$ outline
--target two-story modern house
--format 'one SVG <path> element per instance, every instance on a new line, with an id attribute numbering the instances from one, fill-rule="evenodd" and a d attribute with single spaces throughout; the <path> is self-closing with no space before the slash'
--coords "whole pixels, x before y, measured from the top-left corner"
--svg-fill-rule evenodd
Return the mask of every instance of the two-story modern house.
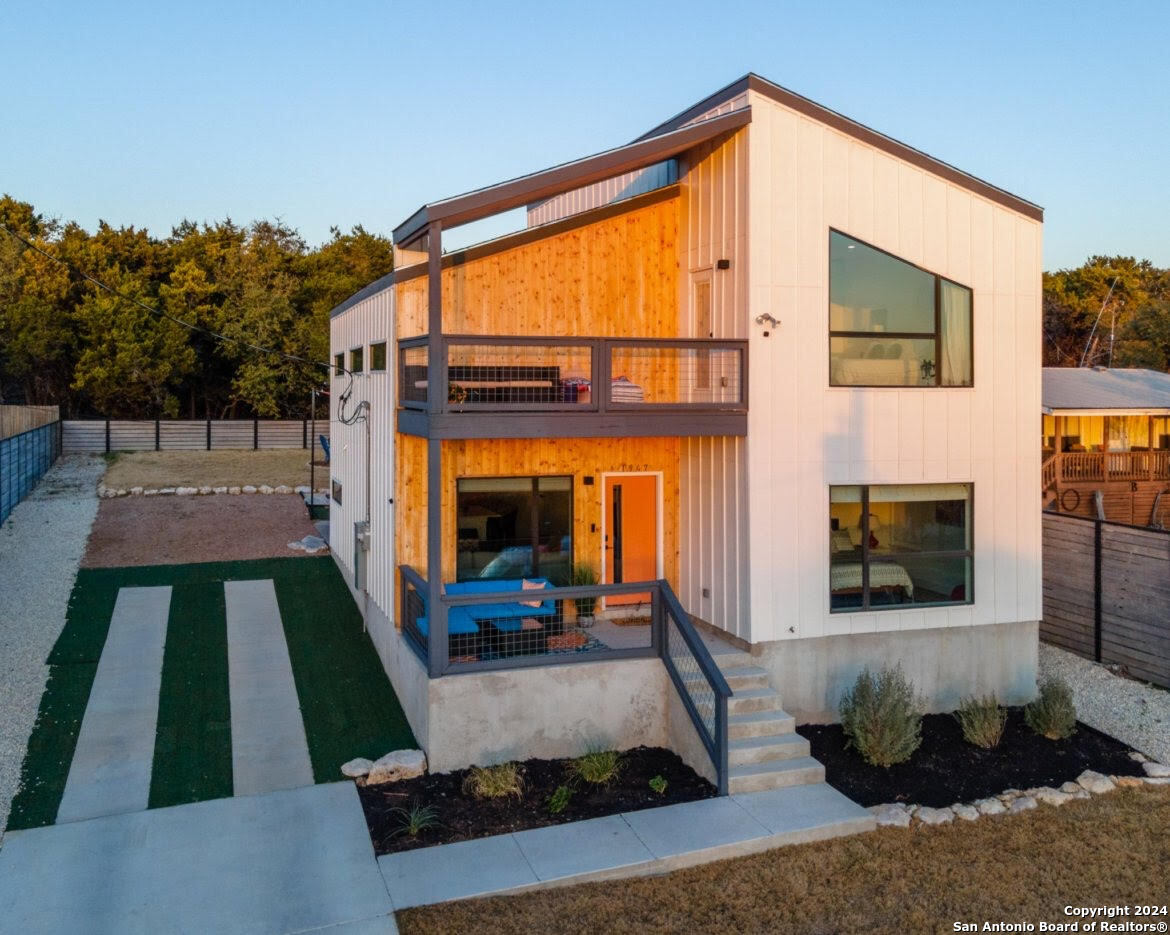
<path id="1" fill-rule="evenodd" d="M 663 744 L 732 791 L 814 781 L 824 775 L 793 728 L 796 721 L 834 721 L 840 696 L 862 669 L 900 663 L 933 710 L 952 710 L 962 696 L 993 691 L 1013 704 L 1034 694 L 1041 581 L 1036 414 L 1041 402 L 1041 208 L 752 74 L 617 149 L 425 205 L 395 229 L 396 270 L 333 310 L 332 549 L 358 600 L 386 669 L 435 770 L 520 757 L 571 755 L 591 745 Z M 526 205 L 526 230 L 447 253 L 442 238 L 451 228 Z"/>

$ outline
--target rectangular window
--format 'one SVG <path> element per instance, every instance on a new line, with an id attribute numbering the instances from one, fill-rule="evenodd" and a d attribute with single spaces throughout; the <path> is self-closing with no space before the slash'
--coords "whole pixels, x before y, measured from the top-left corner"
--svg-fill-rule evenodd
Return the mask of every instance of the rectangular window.
<path id="1" fill-rule="evenodd" d="M 972 486 L 968 484 L 871 485 L 830 486 L 830 606 L 833 611 L 870 610 L 911 605 L 967 604 L 972 602 Z"/>
<path id="2" fill-rule="evenodd" d="M 560 586 L 568 584 L 572 562 L 572 478 L 567 476 L 544 476 L 540 477 L 458 478 L 456 510 L 457 544 L 456 577 L 458 581 L 474 579 L 517 579 L 523 577 L 543 577 Z"/>
<path id="3" fill-rule="evenodd" d="M 363 370 L 363 348 L 360 347 L 350 350 L 350 371 L 353 373 L 361 373 Z"/>
<path id="4" fill-rule="evenodd" d="M 386 343 L 384 342 L 370 344 L 370 367 L 371 371 L 386 371 Z"/>
<path id="5" fill-rule="evenodd" d="M 836 386 L 972 386 L 972 290 L 926 271 L 837 231 L 830 231 L 830 384 Z"/>
<path id="6" fill-rule="evenodd" d="M 344 353 L 338 353 L 334 355 L 334 370 L 335 376 L 340 376 L 344 374 Z"/>

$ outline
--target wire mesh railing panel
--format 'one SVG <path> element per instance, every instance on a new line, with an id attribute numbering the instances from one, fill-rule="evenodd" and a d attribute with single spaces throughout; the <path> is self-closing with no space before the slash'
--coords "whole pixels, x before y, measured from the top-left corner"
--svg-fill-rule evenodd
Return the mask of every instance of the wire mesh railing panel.
<path id="1" fill-rule="evenodd" d="M 717 695 L 715 689 L 695 654 L 679 629 L 679 623 L 671 612 L 666 614 L 666 660 L 673 669 L 687 694 L 706 734 L 705 741 L 712 748 L 716 745 L 717 735 L 716 713 L 717 707 Z"/>
<path id="2" fill-rule="evenodd" d="M 449 343 L 448 348 L 448 404 L 453 408 L 559 408 L 592 407 L 592 347 L 580 344 L 487 344 Z"/>
<path id="3" fill-rule="evenodd" d="M 428 400 L 428 347 L 422 346 L 403 347 L 399 349 L 400 379 L 400 400 L 403 405 L 425 405 Z"/>
<path id="4" fill-rule="evenodd" d="M 614 345 L 610 347 L 610 373 L 609 402 L 613 405 L 698 405 L 739 406 L 742 401 L 742 353 L 738 347 L 664 346 L 649 344 Z"/>
<path id="5" fill-rule="evenodd" d="M 429 622 L 427 618 L 426 589 L 426 582 L 419 578 L 415 574 L 404 571 L 401 577 L 401 624 L 403 632 L 422 659 L 427 660 L 429 647 Z"/>
<path id="6" fill-rule="evenodd" d="M 491 581 L 480 579 L 446 585 L 446 595 L 459 601 L 447 605 L 447 622 L 450 668 L 473 665 L 480 669 L 511 666 L 522 660 L 531 665 L 534 656 L 547 659 L 549 664 L 600 658 L 616 654 L 649 654 L 653 645 L 651 608 L 649 603 L 605 607 L 604 597 L 612 590 L 603 585 L 595 588 L 553 588 L 541 579 Z M 473 593 L 476 597 L 474 602 L 462 598 Z"/>

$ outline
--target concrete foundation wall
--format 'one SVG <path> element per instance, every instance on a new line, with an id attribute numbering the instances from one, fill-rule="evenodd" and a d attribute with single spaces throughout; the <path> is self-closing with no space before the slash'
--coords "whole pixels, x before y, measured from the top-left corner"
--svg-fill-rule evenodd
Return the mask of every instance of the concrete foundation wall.
<path id="1" fill-rule="evenodd" d="M 773 687 L 781 694 L 783 707 L 801 723 L 832 723 L 839 720 L 838 708 L 841 697 L 867 665 L 872 671 L 900 664 L 931 712 L 955 711 L 963 697 L 994 692 L 1003 704 L 1022 704 L 1035 697 L 1038 656 L 1038 622 L 858 634 L 757 644 L 752 651 L 761 666 L 768 669 Z"/>
<path id="2" fill-rule="evenodd" d="M 669 679 L 660 660 L 653 658 L 518 669 L 498 672 L 446 676 L 429 682 L 430 713 L 426 748 L 431 771 L 446 772 L 474 764 L 485 765 L 532 757 L 553 758 L 580 755 L 591 748 L 628 749 L 639 745 L 668 746 L 666 706 Z"/>

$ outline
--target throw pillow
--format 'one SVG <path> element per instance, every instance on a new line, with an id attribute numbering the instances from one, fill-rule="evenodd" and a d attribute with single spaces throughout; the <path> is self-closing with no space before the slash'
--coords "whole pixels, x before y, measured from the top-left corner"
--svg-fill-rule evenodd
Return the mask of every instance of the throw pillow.
<path id="1" fill-rule="evenodd" d="M 541 581 L 531 581 L 527 579 L 522 579 L 522 590 L 526 591 L 531 590 L 541 590 L 545 588 L 545 582 Z M 520 601 L 521 606 L 536 607 L 540 607 L 543 602 L 539 600 L 533 601 Z"/>

